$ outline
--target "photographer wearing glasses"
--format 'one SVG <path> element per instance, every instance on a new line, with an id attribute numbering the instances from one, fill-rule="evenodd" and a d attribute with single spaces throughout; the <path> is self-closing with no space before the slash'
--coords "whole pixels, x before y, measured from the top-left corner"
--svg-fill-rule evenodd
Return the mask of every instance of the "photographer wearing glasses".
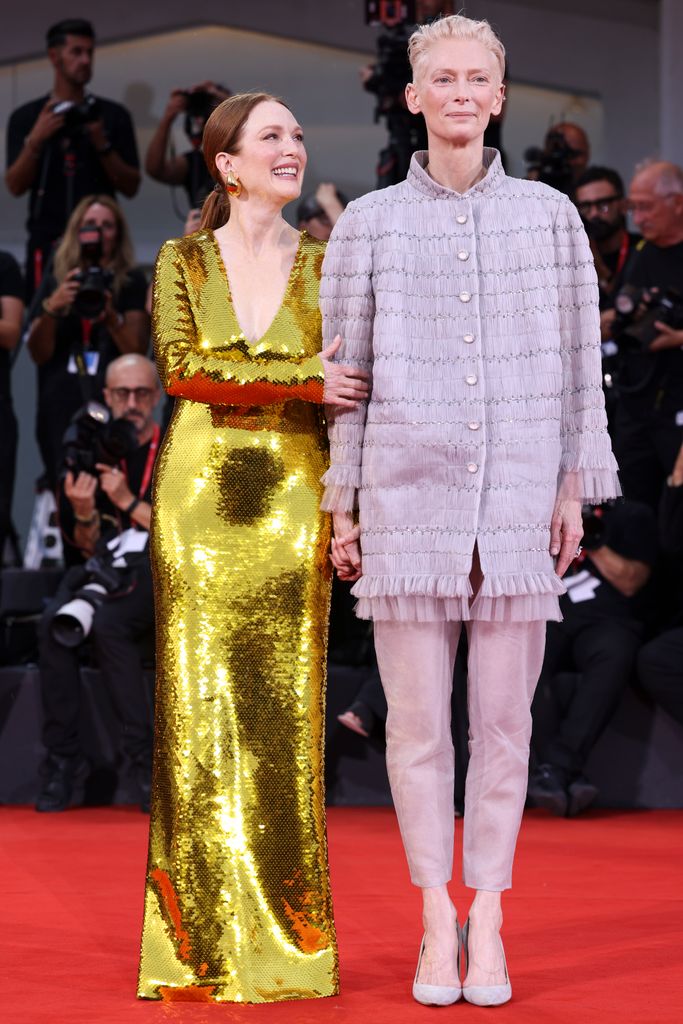
<path id="1" fill-rule="evenodd" d="M 13 112 L 8 123 L 6 185 L 13 196 L 20 196 L 29 191 L 28 243 L 26 264 L 27 292 L 29 299 L 37 287 L 47 266 L 53 245 L 61 235 L 74 208 L 84 196 L 95 193 L 113 196 L 118 192 L 129 198 L 136 194 L 140 183 L 139 161 L 131 116 L 121 104 L 93 95 L 85 90 L 93 74 L 95 36 L 92 24 L 84 19 L 66 19 L 52 26 L 47 33 L 47 54 L 55 72 L 51 93 L 25 104 Z"/>
<path id="2" fill-rule="evenodd" d="M 29 312 L 28 350 L 38 369 L 37 437 L 50 488 L 54 489 L 62 460 L 61 439 L 74 413 L 89 400 L 101 400 L 105 371 L 116 357 L 129 352 L 145 354 L 149 343 L 150 319 L 145 309 L 147 284 L 144 272 L 135 266 L 133 250 L 126 222 L 119 207 L 108 195 L 86 196 L 74 210 L 55 256 L 53 273 L 46 276 Z"/>
<path id="3" fill-rule="evenodd" d="M 623 182 L 618 172 L 610 168 L 594 166 L 587 169 L 578 180 L 575 187 L 574 200 L 590 241 L 600 288 L 600 305 L 602 309 L 611 303 L 611 297 L 618 286 L 629 257 L 640 240 L 640 235 L 628 232 L 626 220 L 627 204 Z"/>
<path id="4" fill-rule="evenodd" d="M 625 497 L 644 502 L 657 509 L 664 483 L 675 461 L 683 439 L 683 169 L 671 163 L 658 161 L 642 164 L 637 170 L 629 189 L 629 207 L 635 225 L 643 235 L 625 269 L 621 285 L 613 300 L 614 308 L 602 314 L 603 340 L 607 337 L 618 347 L 619 366 L 617 384 L 618 401 L 614 426 L 614 443 Z"/>
<path id="5" fill-rule="evenodd" d="M 63 441 L 65 469 L 60 504 L 61 527 L 66 540 L 80 552 L 80 564 L 69 569 L 57 593 L 43 615 L 39 632 L 41 687 L 44 716 L 43 741 L 47 751 L 44 773 L 45 781 L 36 805 L 38 811 L 64 811 L 72 798 L 74 774 L 84 759 L 79 729 L 80 697 L 79 646 L 86 637 L 92 638 L 95 659 L 111 695 L 123 727 L 123 749 L 133 769 L 142 808 L 148 809 L 151 766 L 152 725 L 143 687 L 140 639 L 152 633 L 154 624 L 151 573 L 147 549 L 153 469 L 159 447 L 160 431 L 152 416 L 162 394 L 152 361 L 136 353 L 119 357 L 108 366 L 104 396 L 107 409 L 92 403 L 79 412 Z"/>

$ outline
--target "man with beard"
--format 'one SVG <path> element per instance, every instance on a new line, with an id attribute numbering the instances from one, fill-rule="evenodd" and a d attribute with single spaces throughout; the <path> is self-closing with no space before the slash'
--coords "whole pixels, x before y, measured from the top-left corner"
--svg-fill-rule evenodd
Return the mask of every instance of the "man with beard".
<path id="1" fill-rule="evenodd" d="M 31 298 L 39 284 L 56 240 L 60 237 L 75 206 L 86 195 L 97 194 L 135 196 L 140 184 L 139 160 L 131 117 L 125 107 L 113 101 L 92 95 L 85 89 L 93 75 L 95 36 L 91 23 L 81 18 L 61 20 L 47 31 L 47 54 L 54 70 L 54 79 L 50 93 L 17 108 L 10 117 L 7 132 L 7 168 L 5 180 L 10 193 L 17 197 L 29 192 L 28 240 L 26 259 L 27 298 Z"/>
<path id="2" fill-rule="evenodd" d="M 611 304 L 611 298 L 616 291 L 628 259 L 640 239 L 639 235 L 629 232 L 626 223 L 627 201 L 625 197 L 623 181 L 617 171 L 610 168 L 594 166 L 589 168 L 581 175 L 576 184 L 574 199 L 591 244 L 600 290 L 600 305 L 602 309 Z"/>
<path id="3" fill-rule="evenodd" d="M 134 585 L 114 599 L 105 600 L 95 609 L 90 636 L 95 658 L 117 709 L 123 729 L 123 749 L 132 768 L 143 810 L 148 810 L 151 774 L 152 726 L 143 686 L 139 640 L 152 633 L 154 623 L 151 572 L 146 549 L 151 516 L 152 475 L 161 433 L 153 418 L 161 393 L 153 362 L 138 354 L 126 354 L 108 366 L 104 396 L 113 418 L 127 420 L 134 428 L 137 446 L 119 465 L 97 464 L 97 477 L 87 472 L 65 473 L 60 518 L 65 540 L 80 549 L 84 563 L 93 553 L 111 565 L 112 545 L 118 542 L 117 551 L 145 553 L 135 560 Z M 53 622 L 57 613 L 91 577 L 83 564 L 68 570 L 55 596 L 43 614 L 39 634 L 39 662 L 43 711 L 43 742 L 47 750 L 43 786 L 35 807 L 40 811 L 62 811 L 68 806 L 72 795 L 74 775 L 84 759 L 79 731 L 80 706 L 79 647 L 66 646 L 55 638 Z"/>

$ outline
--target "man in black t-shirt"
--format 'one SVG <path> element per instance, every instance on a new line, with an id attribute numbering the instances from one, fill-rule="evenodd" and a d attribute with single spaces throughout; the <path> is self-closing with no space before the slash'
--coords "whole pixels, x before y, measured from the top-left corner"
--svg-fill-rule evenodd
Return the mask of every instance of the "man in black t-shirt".
<path id="1" fill-rule="evenodd" d="M 584 764 L 602 732 L 632 674 L 641 639 L 647 604 L 647 586 L 658 554 L 657 522 L 654 512 L 645 504 L 623 501 L 584 514 L 584 556 L 566 578 L 567 592 L 560 600 L 563 622 L 548 622 L 544 663 L 532 709 L 534 722 L 532 746 L 536 763 L 530 774 L 528 794 L 535 805 L 550 808 L 555 814 L 574 816 L 595 799 L 598 790 L 583 777 Z"/>
<path id="2" fill-rule="evenodd" d="M 213 188 L 214 182 L 208 171 L 200 148 L 204 126 L 212 110 L 231 95 L 227 89 L 213 82 L 206 81 L 187 90 L 175 89 L 171 92 L 165 111 L 149 144 L 145 160 L 145 171 L 155 180 L 171 185 L 183 185 L 191 209 L 200 207 L 209 191 Z M 179 114 L 185 114 L 185 126 L 192 148 L 180 154 L 169 154 L 169 140 L 173 123 Z M 195 96 L 196 114 L 191 104 Z M 197 98 L 203 100 L 198 105 Z"/>
<path id="3" fill-rule="evenodd" d="M 683 440 L 683 323 L 673 326 L 658 320 L 655 326 L 658 333 L 648 348 L 639 348 L 635 343 L 626 348 L 619 341 L 621 368 L 619 374 L 618 399 L 614 428 L 614 444 L 624 496 L 647 503 L 656 511 L 663 486 Z M 634 222 L 643 235 L 624 271 L 623 284 L 646 289 L 677 290 L 683 307 L 683 169 L 668 162 L 652 162 L 637 171 L 629 191 L 629 202 Z M 603 337 L 609 334 L 616 316 L 613 309 L 602 314 Z"/>
<path id="4" fill-rule="evenodd" d="M 64 811 L 71 799 L 74 775 L 83 757 L 79 730 L 80 692 L 78 648 L 59 642 L 54 633 L 54 617 L 92 577 L 83 565 L 94 552 L 109 567 L 112 563 L 113 544 L 119 557 L 132 557 L 135 565 L 134 586 L 122 585 L 122 594 L 96 605 L 90 634 L 96 659 L 123 724 L 123 746 L 139 788 L 141 806 L 147 810 L 149 801 L 152 745 L 152 726 L 144 691 L 139 641 L 152 633 L 154 620 L 151 571 L 146 548 L 151 515 L 152 476 L 161 434 L 152 416 L 161 394 L 154 366 L 146 357 L 131 353 L 115 360 L 107 370 L 105 399 L 114 419 L 124 418 L 133 425 L 139 446 L 118 465 L 97 464 L 97 477 L 88 472 L 66 473 L 59 503 L 61 525 L 66 543 L 81 553 L 81 564 L 68 570 L 57 593 L 43 614 L 39 634 L 39 663 L 44 716 L 43 741 L 47 751 L 43 787 L 36 804 L 39 811 Z"/>
<path id="5" fill-rule="evenodd" d="M 617 171 L 607 167 L 591 166 L 581 176 L 575 185 L 574 200 L 589 238 L 598 276 L 601 309 L 611 305 L 611 297 L 618 288 L 629 257 L 641 237 L 627 230 L 626 221 L 627 202 L 623 182 Z"/>
<path id="6" fill-rule="evenodd" d="M 86 87 L 92 76 L 95 40 L 92 25 L 83 19 L 69 19 L 52 26 L 47 33 L 47 52 L 54 69 L 54 80 L 51 93 L 21 106 L 12 113 L 7 128 L 7 169 L 5 178 L 8 189 L 16 197 L 30 191 L 26 266 L 27 294 L 31 298 L 47 265 L 54 243 L 61 235 L 71 212 L 80 199 L 89 194 L 122 194 L 130 198 L 137 192 L 140 182 L 139 162 L 132 122 L 128 112 L 121 104 L 87 93 Z"/>
<path id="7" fill-rule="evenodd" d="M 10 383 L 11 353 L 20 339 L 23 314 L 23 283 L 18 265 L 10 254 L 0 251 L 0 565 L 6 540 L 11 534 L 11 512 L 16 464 L 17 424 L 13 408 Z"/>

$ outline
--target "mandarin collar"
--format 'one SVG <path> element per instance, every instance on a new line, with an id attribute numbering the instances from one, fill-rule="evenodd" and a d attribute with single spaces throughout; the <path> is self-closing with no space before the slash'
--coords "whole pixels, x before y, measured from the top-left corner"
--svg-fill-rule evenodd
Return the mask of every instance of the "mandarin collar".
<path id="1" fill-rule="evenodd" d="M 483 178 L 464 193 L 459 193 L 436 182 L 425 170 L 428 158 L 428 151 L 418 151 L 413 154 L 407 178 L 408 183 L 417 190 L 430 197 L 439 199 L 470 198 L 479 195 L 485 195 L 494 191 L 500 187 L 506 176 L 499 153 L 495 148 L 485 147 L 483 153 L 483 163 L 487 172 Z"/>

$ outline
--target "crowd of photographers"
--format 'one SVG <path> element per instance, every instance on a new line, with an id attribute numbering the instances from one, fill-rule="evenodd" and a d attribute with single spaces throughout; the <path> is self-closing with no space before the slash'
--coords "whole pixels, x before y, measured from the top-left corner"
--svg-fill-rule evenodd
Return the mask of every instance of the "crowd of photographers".
<path id="1" fill-rule="evenodd" d="M 160 440 L 157 407 L 162 397 L 150 354 L 150 291 L 146 274 L 135 263 L 129 229 L 115 196 L 134 196 L 141 180 L 131 116 L 121 105 L 88 92 L 96 38 L 89 22 L 69 19 L 48 30 L 47 50 L 54 74 L 51 92 L 13 111 L 8 124 L 6 185 L 13 196 L 29 195 L 24 276 L 10 255 L 0 252 L 0 549 L 10 535 L 17 434 L 10 387 L 11 355 L 22 333 L 38 374 L 36 434 L 44 469 L 42 487 L 55 494 L 67 572 L 41 620 L 39 651 L 47 759 L 38 809 L 52 812 L 68 806 L 82 758 L 78 732 L 82 639 L 102 672 L 123 724 L 122 746 L 138 786 L 141 806 L 148 807 L 152 725 L 142 686 L 143 656 L 153 634 L 152 584 L 147 549 L 152 471 Z M 620 463 L 624 501 L 584 511 L 585 546 L 568 579 L 561 623 L 549 623 L 546 656 L 535 702 L 530 800 L 559 814 L 576 815 L 596 799 L 597 790 L 585 774 L 586 760 L 631 680 L 683 724 L 683 379 L 683 170 L 658 160 L 638 166 L 627 190 L 616 170 L 590 165 L 590 141 L 580 126 L 564 121 L 551 129 L 541 147 L 527 151 L 528 174 L 571 195 L 586 226 L 599 279 L 605 394 L 615 450 Z M 188 90 L 174 90 L 146 152 L 145 169 L 155 180 L 184 188 L 189 206 L 185 232 L 196 230 L 199 207 L 211 183 L 200 150 L 204 122 L 230 90 L 208 80 Z M 375 95 L 388 130 L 388 145 L 379 156 L 378 184 L 399 180 L 412 150 L 425 144 L 423 129 L 399 102 L 408 71 L 403 25 L 379 36 L 378 62 L 361 70 L 362 85 Z M 326 240 L 347 201 L 333 184 L 322 184 L 299 204 L 299 226 Z M 340 721 L 365 736 L 381 721 L 385 708 L 376 671 Z M 354 628 L 336 644 L 336 656 L 357 662 L 362 635 Z M 171 127 L 182 114 L 189 143 L 186 152 L 169 154 Z M 422 18 L 435 16 L 443 5 L 423 2 Z M 491 126 L 488 142 L 500 145 L 501 123 Z M 337 592 L 340 622 L 349 596 Z"/>

